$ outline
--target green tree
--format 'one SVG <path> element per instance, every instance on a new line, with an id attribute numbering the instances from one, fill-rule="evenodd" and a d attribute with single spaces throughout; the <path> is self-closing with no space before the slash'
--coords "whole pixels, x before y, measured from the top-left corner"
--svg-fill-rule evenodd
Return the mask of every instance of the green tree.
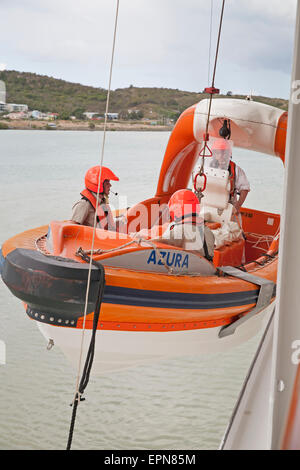
<path id="1" fill-rule="evenodd" d="M 68 112 L 63 111 L 65 112 L 60 113 L 59 117 L 61 118 L 59 119 L 65 120 L 69 120 L 70 118 L 70 113 Z"/>
<path id="2" fill-rule="evenodd" d="M 143 111 L 139 110 L 136 114 L 138 120 L 142 119 L 144 116 L 144 115 Z"/>
<path id="3" fill-rule="evenodd" d="M 76 108 L 74 111 L 73 110 L 71 114 L 75 116 L 76 118 L 80 120 L 84 120 L 85 117 L 83 113 L 85 112 L 84 108 L 80 107 Z"/>

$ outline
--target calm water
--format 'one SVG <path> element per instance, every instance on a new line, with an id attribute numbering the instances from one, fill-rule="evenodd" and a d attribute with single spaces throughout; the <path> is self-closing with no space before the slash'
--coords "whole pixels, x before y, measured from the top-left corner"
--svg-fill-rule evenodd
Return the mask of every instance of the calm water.
<path id="1" fill-rule="evenodd" d="M 160 363 L 91 379 L 86 391 L 86 400 L 78 410 L 72 449 L 214 449 L 218 447 L 258 342 L 257 337 L 226 354 L 167 360 Z M 76 374 L 57 347 L 47 352 L 45 342 L 34 323 L 27 318 L 21 304 L 0 281 L 0 340 L 6 341 L 7 363 L 0 366 L 0 449 L 64 449 L 67 441 L 71 409 L 69 405 L 74 395 Z M 99 163 L 102 134 L 90 132 L 29 131 L 0 131 L 0 244 L 12 235 L 33 227 L 46 224 L 55 219 L 69 219 L 73 205 L 83 187 L 83 175 L 88 167 Z M 154 195 L 161 162 L 169 133 L 111 132 L 107 136 L 104 164 L 111 167 L 121 180 L 111 188 L 122 196 L 127 195 L 130 204 Z M 282 163 L 275 158 L 237 150 L 234 160 L 246 170 L 251 183 L 252 190 L 248 197 L 247 206 L 263 210 L 280 212 L 282 196 Z"/>

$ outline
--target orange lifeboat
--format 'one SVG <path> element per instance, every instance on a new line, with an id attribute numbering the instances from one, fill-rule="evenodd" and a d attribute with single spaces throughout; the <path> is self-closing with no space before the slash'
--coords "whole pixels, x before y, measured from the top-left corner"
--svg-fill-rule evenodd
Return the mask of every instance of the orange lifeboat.
<path id="1" fill-rule="evenodd" d="M 163 161 L 155 196 L 125 211 L 127 222 L 126 228 L 122 233 L 96 229 L 93 261 L 101 263 L 105 271 L 105 285 L 98 324 L 94 369 L 99 372 L 126 367 L 167 356 L 197 354 L 225 350 L 246 340 L 257 333 L 271 312 L 275 301 L 280 215 L 249 209 L 241 209 L 244 236 L 226 240 L 223 246 L 215 247 L 213 263 L 194 252 L 181 249 L 152 239 L 153 231 L 157 234 L 163 233 L 163 214 L 165 205 L 175 191 L 187 187 L 198 158 L 206 122 L 206 103 L 203 101 L 184 112 L 172 132 Z M 91 271 L 89 298 L 86 305 L 86 293 L 89 265 L 78 254 L 89 253 L 94 228 L 66 222 L 53 221 L 49 225 L 18 234 L 3 244 L 1 255 L 1 274 L 4 282 L 14 295 L 23 301 L 28 316 L 37 322 L 44 336 L 58 345 L 74 364 L 78 361 L 83 323 L 85 328 L 84 348 L 87 349 L 93 325 L 94 312 L 100 279 L 99 269 L 93 264 Z M 232 139 L 236 146 L 271 154 L 284 160 L 284 154 L 287 114 L 261 103 L 218 98 L 214 103 L 211 114 L 210 135 L 217 137 L 221 119 L 231 119 Z M 218 230 L 223 221 L 214 219 L 209 222 L 212 230 Z M 153 227 L 153 212 L 156 222 Z"/>

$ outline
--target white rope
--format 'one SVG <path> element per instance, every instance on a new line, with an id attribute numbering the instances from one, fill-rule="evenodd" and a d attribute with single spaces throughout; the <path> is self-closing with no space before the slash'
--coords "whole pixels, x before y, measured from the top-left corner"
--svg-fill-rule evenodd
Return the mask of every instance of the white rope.
<path id="1" fill-rule="evenodd" d="M 255 248 L 264 252 L 268 252 L 271 244 L 275 238 L 271 235 L 262 235 L 254 233 L 248 232 L 247 235 L 252 235 L 250 236 L 254 239 L 252 240 L 247 239 L 247 241 L 251 246 L 252 244 L 252 248 Z M 260 245 L 265 243 L 266 244 L 268 248 L 262 248 Z"/>
<path id="2" fill-rule="evenodd" d="M 115 247 L 114 248 L 105 250 L 100 248 L 101 249 L 94 250 L 93 254 L 96 255 L 98 255 L 110 253 L 117 251 L 118 251 L 131 245 L 135 243 L 135 244 L 139 244 L 143 241 L 140 237 L 136 240 L 134 239 L 128 242 L 123 245 Z M 80 255 L 82 252 L 87 255 L 89 255 L 92 253 L 91 250 L 83 250 L 82 248 L 78 248 L 80 249 L 75 254 L 80 256 Z"/>
<path id="3" fill-rule="evenodd" d="M 183 275 L 188 276 L 198 276 L 202 274 L 199 273 L 175 272 L 170 266 L 169 267 L 160 252 L 160 250 L 155 243 L 151 240 L 145 238 L 137 233 L 135 233 L 132 240 L 121 246 L 116 247 L 107 250 L 103 249 L 99 249 L 94 251 L 94 255 L 98 254 L 99 255 L 106 254 L 118 251 L 131 245 L 136 244 L 140 245 L 143 243 L 153 248 L 155 251 L 158 258 L 166 269 L 169 275 L 175 276 L 179 276 Z M 76 252 L 76 256 L 80 256 L 83 253 L 88 255 L 92 252 L 89 250 L 83 250 L 82 248 L 78 248 L 80 249 Z"/>
<path id="4" fill-rule="evenodd" d="M 118 18 L 119 8 L 119 0 L 117 0 L 114 29 L 113 40 L 110 69 L 109 78 L 108 90 L 107 95 L 105 116 L 103 134 L 100 168 L 98 181 L 98 185 L 96 203 L 96 207 L 94 217 L 93 233 L 92 238 L 91 253 L 89 265 L 87 286 L 86 293 L 83 324 L 82 328 L 82 332 L 80 352 L 76 385 L 76 395 L 79 396 L 79 386 L 81 370 L 82 359 L 83 351 L 83 346 L 85 330 L 86 323 L 87 309 L 91 277 L 92 263 L 94 248 L 95 237 L 97 222 L 97 210 L 99 203 L 100 186 L 101 178 L 102 168 L 104 157 L 105 142 L 106 138 L 107 121 L 107 117 L 109 106 L 110 93 L 111 87 L 113 64 L 115 48 Z"/>

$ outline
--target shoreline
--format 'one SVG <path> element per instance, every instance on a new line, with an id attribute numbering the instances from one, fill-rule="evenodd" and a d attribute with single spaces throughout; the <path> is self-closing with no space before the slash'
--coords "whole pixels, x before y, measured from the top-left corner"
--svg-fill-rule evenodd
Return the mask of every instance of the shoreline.
<path id="1" fill-rule="evenodd" d="M 69 131 L 73 130 L 78 131 L 104 131 L 104 123 L 96 123 L 93 121 L 66 121 L 62 120 L 52 121 L 43 121 L 21 120 L 14 120 L 8 121 L 0 120 L 0 126 L 3 124 L 8 126 L 6 130 L 50 130 L 48 131 L 56 130 Z M 161 125 L 153 125 L 143 122 L 139 123 L 135 122 L 131 123 L 127 122 L 108 122 L 106 130 L 109 131 L 164 131 L 172 132 L 173 126 Z M 93 128 L 89 127 L 92 122 L 96 126 Z M 54 123 L 56 127 L 51 127 Z"/>

